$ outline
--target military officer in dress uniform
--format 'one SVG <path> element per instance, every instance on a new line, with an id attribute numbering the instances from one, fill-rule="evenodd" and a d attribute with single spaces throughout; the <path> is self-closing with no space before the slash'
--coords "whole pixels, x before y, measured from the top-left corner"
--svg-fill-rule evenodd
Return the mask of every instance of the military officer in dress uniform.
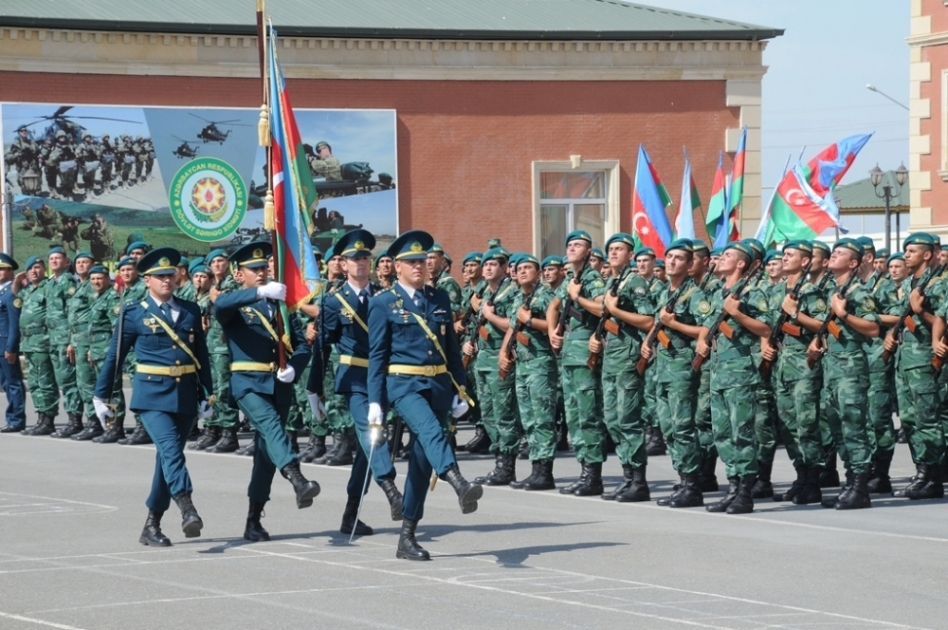
<path id="1" fill-rule="evenodd" d="M 270 243 L 255 242 L 245 245 L 231 254 L 230 261 L 236 268 L 235 279 L 243 288 L 218 295 L 214 307 L 214 314 L 221 324 L 232 358 L 230 381 L 231 395 L 250 422 L 255 431 L 254 465 L 248 490 L 249 510 L 243 538 L 252 541 L 269 540 L 269 535 L 260 522 L 264 507 L 269 498 L 274 473 L 278 468 L 295 489 L 297 508 L 309 508 L 320 491 L 320 485 L 303 477 L 298 460 L 285 429 L 291 406 L 295 399 L 293 385 L 297 373 L 301 373 L 310 357 L 309 348 L 294 320 L 287 322 L 282 338 L 279 332 L 279 303 L 286 299 L 286 285 L 269 280 L 268 258 L 272 250 Z M 279 343 L 285 344 L 287 357 L 285 367 L 279 367 Z"/>
<path id="2" fill-rule="evenodd" d="M 146 503 L 149 511 L 139 542 L 145 545 L 170 546 L 170 541 L 160 530 L 160 520 L 173 498 L 182 513 L 182 530 L 187 538 L 198 537 L 204 525 L 191 500 L 192 484 L 185 465 L 184 446 L 195 420 L 213 413 L 206 397 L 212 387 L 206 343 L 197 304 L 173 298 L 175 272 L 181 253 L 171 248 L 157 248 L 142 257 L 136 264 L 138 271 L 144 275 L 148 293 L 140 302 L 124 304 L 105 360 L 97 380 L 93 403 L 98 419 L 103 423 L 116 412 L 108 405 L 114 393 L 116 371 L 133 347 L 137 357 L 130 408 L 140 415 L 144 427 L 156 445 L 156 462 L 151 491 Z"/>
<path id="3" fill-rule="evenodd" d="M 315 345 L 307 390 L 316 394 L 310 396 L 313 413 L 318 417 L 326 415 L 320 399 L 324 394 L 324 372 L 329 362 L 329 355 L 334 344 L 339 352 L 339 367 L 336 371 L 334 391 L 344 397 L 354 421 L 359 445 L 347 488 L 348 499 L 339 531 L 345 534 L 372 535 L 372 528 L 357 520 L 358 509 L 363 495 L 368 491 L 367 470 L 371 466 L 373 477 L 385 493 L 390 505 L 392 520 L 397 521 L 402 519 L 402 496 L 394 482 L 396 474 L 388 446 L 382 435 L 381 425 L 370 426 L 367 419 L 368 410 L 367 377 L 369 344 L 367 319 L 373 290 L 369 283 L 371 254 L 377 239 L 367 230 L 359 229 L 347 233 L 337 241 L 330 256 L 343 256 L 348 282 L 324 301 L 317 341 Z"/>
<path id="4" fill-rule="evenodd" d="M 380 424 L 384 419 L 383 405 L 392 405 L 412 432 L 409 465 L 402 512 L 404 518 L 396 555 L 399 559 L 426 560 L 431 558 L 415 539 L 416 524 L 423 516 L 425 499 L 432 470 L 456 491 L 463 514 L 476 511 L 483 489 L 479 484 L 468 482 L 461 474 L 445 433 L 448 416 L 459 417 L 469 409 L 464 385 L 465 375 L 457 339 L 452 330 L 453 320 L 449 298 L 441 291 L 425 285 L 427 252 L 434 242 L 431 235 L 418 229 L 401 234 L 389 247 L 388 252 L 395 261 L 397 281 L 391 289 L 381 292 L 369 302 L 369 320 L 368 423 Z"/>
<path id="5" fill-rule="evenodd" d="M 0 433 L 9 433 L 22 431 L 25 426 L 25 396 L 19 358 L 19 315 L 22 302 L 13 291 L 12 284 L 14 273 L 18 266 L 15 260 L 5 253 L 0 253 L 0 341 L 4 354 L 4 360 L 0 361 L 0 384 L 7 398 L 7 408 L 5 414 L 6 425 L 0 429 Z"/>

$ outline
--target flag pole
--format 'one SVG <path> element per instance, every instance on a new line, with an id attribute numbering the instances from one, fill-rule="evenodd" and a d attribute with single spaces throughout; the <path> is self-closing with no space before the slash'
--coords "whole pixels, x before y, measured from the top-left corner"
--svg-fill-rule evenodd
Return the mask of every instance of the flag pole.
<path id="1" fill-rule="evenodd" d="M 266 62 L 266 50 L 268 44 L 264 22 L 264 0 L 256 0 L 256 18 L 258 42 L 258 58 L 263 97 L 258 125 L 258 144 L 264 148 L 267 173 L 267 189 L 264 206 L 264 228 L 270 232 L 270 236 L 275 280 L 282 281 L 282 267 L 278 250 L 273 189 L 272 156 L 272 148 L 270 126 L 270 100 Z M 286 367 L 286 355 L 284 341 L 284 325 L 281 308 L 276 309 L 277 351 L 278 365 L 281 370 Z"/>

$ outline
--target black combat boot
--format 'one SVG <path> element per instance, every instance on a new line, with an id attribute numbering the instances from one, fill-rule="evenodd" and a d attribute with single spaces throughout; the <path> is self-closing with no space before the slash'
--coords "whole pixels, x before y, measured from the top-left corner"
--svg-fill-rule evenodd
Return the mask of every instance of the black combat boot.
<path id="1" fill-rule="evenodd" d="M 322 456 L 326 453 L 325 435 L 319 436 L 311 432 L 309 441 L 306 448 L 301 455 L 301 461 L 305 463 L 309 463 Z"/>
<path id="2" fill-rule="evenodd" d="M 531 482 L 524 482 L 523 489 L 529 491 L 535 491 L 552 490 L 556 488 L 555 484 L 555 480 L 553 476 L 553 469 L 554 459 L 540 460 L 539 463 L 536 477 Z"/>
<path id="3" fill-rule="evenodd" d="M 340 532 L 344 534 L 349 535 L 353 533 L 353 529 L 355 529 L 355 535 L 362 536 L 372 536 L 375 530 L 360 520 L 357 520 L 360 497 L 353 497 L 349 496 L 344 511 L 340 528 Z"/>
<path id="4" fill-rule="evenodd" d="M 673 485 L 673 492 L 669 495 L 665 497 L 658 499 L 656 503 L 659 506 L 668 506 L 677 496 L 683 487 L 684 485 L 684 477 L 679 473 L 680 483 Z"/>
<path id="5" fill-rule="evenodd" d="M 646 466 L 632 468 L 632 484 L 624 491 L 616 495 L 616 502 L 642 502 L 650 500 L 650 492 L 646 477 Z"/>
<path id="6" fill-rule="evenodd" d="M 928 474 L 929 476 L 928 466 L 924 464 L 916 464 L 916 473 L 910 480 L 907 486 L 893 491 L 892 496 L 902 498 L 906 497 L 909 492 L 915 492 L 926 484 Z"/>
<path id="7" fill-rule="evenodd" d="M 869 478 L 869 473 L 862 473 L 854 476 L 853 485 L 839 498 L 834 507 L 838 510 L 860 509 L 872 507 L 867 486 Z"/>
<path id="8" fill-rule="evenodd" d="M 160 522 L 164 512 L 149 510 L 144 527 L 140 536 L 139 542 L 144 545 L 149 546 L 169 547 L 172 543 L 162 532 L 160 528 Z"/>
<path id="9" fill-rule="evenodd" d="M 840 477 L 837 468 L 837 454 L 834 452 L 827 456 L 820 477 L 820 488 L 836 487 L 840 486 Z"/>
<path id="10" fill-rule="evenodd" d="M 754 485 L 751 490 L 751 494 L 753 499 L 772 498 L 774 494 L 771 478 L 773 462 L 766 464 L 759 464 L 759 471 Z"/>
<path id="11" fill-rule="evenodd" d="M 190 493 L 182 493 L 172 498 L 182 513 L 182 530 L 187 538 L 192 538 L 200 536 L 201 529 L 203 528 L 203 522 L 193 504 Z"/>
<path id="12" fill-rule="evenodd" d="M 344 440 L 343 433 L 339 432 L 332 433 L 332 443 L 322 456 L 313 459 L 313 463 L 321 465 L 325 465 L 329 460 L 333 458 Z"/>
<path id="13" fill-rule="evenodd" d="M 888 494 L 893 491 L 889 474 L 893 453 L 883 453 L 879 455 L 873 467 L 873 471 L 867 486 L 870 494 Z"/>
<path id="14" fill-rule="evenodd" d="M 706 507 L 707 511 L 716 513 L 725 512 L 732 502 L 736 500 L 740 487 L 740 478 L 736 476 L 732 477 L 728 477 L 729 485 L 726 495 L 720 500 Z"/>
<path id="15" fill-rule="evenodd" d="M 847 471 L 846 474 L 846 482 L 841 487 L 841 491 L 837 496 L 824 498 L 821 502 L 822 507 L 830 509 L 835 508 L 838 503 L 843 499 L 847 499 L 853 490 L 854 475 Z"/>
<path id="16" fill-rule="evenodd" d="M 481 424 L 475 428 L 475 433 L 472 439 L 462 447 L 464 450 L 472 454 L 484 454 L 488 453 L 492 442 L 490 437 Z"/>
<path id="17" fill-rule="evenodd" d="M 236 428 L 227 428 L 222 430 L 220 439 L 214 444 L 205 448 L 205 452 L 210 453 L 231 453 L 236 452 L 239 448 L 239 444 L 237 436 Z"/>
<path id="18" fill-rule="evenodd" d="M 676 495 L 668 504 L 669 507 L 676 508 L 681 508 L 696 507 L 704 505 L 703 496 L 700 489 L 697 472 L 683 475 L 681 487 Z"/>
<path id="19" fill-rule="evenodd" d="M 103 434 L 103 430 L 97 418 L 93 416 L 92 418 L 87 418 L 82 430 L 78 433 L 70 437 L 70 439 L 78 441 L 89 441 Z"/>
<path id="20" fill-rule="evenodd" d="M 728 514 L 743 514 L 752 513 L 754 508 L 753 497 L 753 492 L 757 479 L 755 475 L 748 475 L 740 480 L 739 489 L 736 497 L 724 511 Z"/>
<path id="21" fill-rule="evenodd" d="M 396 554 L 396 559 L 404 559 L 422 561 L 430 560 L 430 554 L 418 544 L 415 536 L 415 532 L 418 522 L 404 518 L 401 531 Z"/>
<path id="22" fill-rule="evenodd" d="M 95 443 L 108 444 L 116 443 L 120 440 L 125 437 L 124 424 L 123 426 L 124 419 L 120 419 L 116 416 L 112 416 L 107 422 L 106 430 L 99 436 L 91 440 Z"/>
<path id="23" fill-rule="evenodd" d="M 461 474 L 456 464 L 452 464 L 445 473 L 438 477 L 448 482 L 456 492 L 461 509 L 463 514 L 471 513 L 477 510 L 478 505 L 477 501 L 483 496 L 483 488 L 480 484 L 468 482 Z"/>
<path id="24" fill-rule="evenodd" d="M 516 481 L 516 463 L 517 453 L 506 454 L 498 453 L 495 457 L 495 468 L 485 476 L 476 478 L 475 482 L 481 484 L 491 486 L 502 486 L 509 485 L 512 481 Z"/>
<path id="25" fill-rule="evenodd" d="M 581 473 L 578 479 L 574 482 L 564 487 L 559 489 L 560 494 L 572 494 L 578 488 L 586 483 L 586 477 L 588 473 L 586 466 L 582 465 L 581 468 Z"/>
<path id="26" fill-rule="evenodd" d="M 290 441 L 291 449 L 295 454 L 299 455 L 300 448 L 299 447 L 299 431 L 291 429 L 287 429 L 286 434 Z"/>
<path id="27" fill-rule="evenodd" d="M 821 469 L 818 467 L 814 467 L 806 469 L 806 473 L 805 482 L 803 488 L 792 498 L 792 502 L 797 505 L 819 504 L 822 503 L 822 492 L 820 486 L 819 480 Z"/>
<path id="28" fill-rule="evenodd" d="M 243 539 L 253 542 L 270 541 L 270 536 L 266 529 L 261 525 L 261 519 L 264 515 L 264 509 L 265 503 L 255 501 L 250 498 L 248 512 Z"/>
<path id="29" fill-rule="evenodd" d="M 604 492 L 600 497 L 604 500 L 611 501 L 616 499 L 617 495 L 627 490 L 631 487 L 633 480 L 633 468 L 631 464 L 622 464 L 623 474 L 623 483 L 622 483 L 612 490 L 608 492 Z"/>
<path id="30" fill-rule="evenodd" d="M 50 434 L 51 437 L 58 438 L 67 438 L 79 433 L 82 429 L 82 419 L 80 414 L 70 413 L 68 417 L 67 425 Z"/>
<path id="31" fill-rule="evenodd" d="M 646 452 L 649 457 L 666 455 L 667 449 L 663 434 L 659 427 L 651 427 L 646 444 Z"/>
<path id="32" fill-rule="evenodd" d="M 803 489 L 806 483 L 807 477 L 807 468 L 803 466 L 795 468 L 797 476 L 791 485 L 791 487 L 784 493 L 777 493 L 773 495 L 773 501 L 777 502 L 792 501 Z"/>
<path id="33" fill-rule="evenodd" d="M 186 447 L 190 450 L 204 450 L 214 445 L 220 440 L 222 433 L 222 428 L 218 426 L 205 426 L 203 435 L 195 442 L 191 443 Z"/>
<path id="34" fill-rule="evenodd" d="M 136 426 L 132 433 L 125 438 L 119 440 L 118 443 L 122 445 L 140 445 L 153 443 L 151 439 L 140 420 L 136 420 Z"/>
<path id="35" fill-rule="evenodd" d="M 354 450 L 356 443 L 353 429 L 350 428 L 341 434 L 341 440 L 339 445 L 332 456 L 326 460 L 325 464 L 329 466 L 337 466 L 352 465 L 354 461 Z"/>
<path id="36" fill-rule="evenodd" d="M 702 464 L 702 467 L 699 473 L 700 486 L 703 493 L 717 492 L 721 489 L 715 472 L 717 460 L 717 456 L 707 456 Z"/>
<path id="37" fill-rule="evenodd" d="M 581 485 L 572 492 L 576 496 L 594 496 L 601 495 L 604 490 L 602 480 L 602 462 L 596 463 L 583 464 L 584 468 L 588 469 L 585 483 Z"/>
<path id="38" fill-rule="evenodd" d="M 390 505 L 391 517 L 394 522 L 402 519 L 403 495 L 398 489 L 393 479 L 381 479 L 377 481 L 385 495 Z"/>
<path id="39" fill-rule="evenodd" d="M 556 431 L 557 440 L 556 447 L 556 452 L 566 452 L 570 450 L 570 445 L 568 431 L 564 425 L 559 425 Z"/>
<path id="40" fill-rule="evenodd" d="M 927 471 L 925 483 L 916 489 L 906 492 L 906 497 L 913 500 L 932 499 L 944 498 L 944 488 L 940 464 L 932 464 L 927 466 Z"/>
<path id="41" fill-rule="evenodd" d="M 234 453 L 235 455 L 248 456 L 253 457 L 255 453 L 255 441 L 253 437 L 251 437 L 250 441 L 243 447 L 238 448 Z"/>
<path id="42" fill-rule="evenodd" d="M 310 507 L 313 503 L 313 499 L 320 493 L 320 486 L 316 481 L 308 480 L 301 474 L 299 462 L 294 461 L 282 468 L 281 473 L 292 485 L 296 493 L 296 502 L 298 509 Z"/>
<path id="43" fill-rule="evenodd" d="M 193 442 L 200 438 L 202 433 L 198 426 L 196 421 L 192 426 L 189 435 L 187 439 L 188 442 Z"/>
<path id="44" fill-rule="evenodd" d="M 518 459 L 525 460 L 529 459 L 530 447 L 525 437 L 521 441 L 518 454 Z"/>
<path id="45" fill-rule="evenodd" d="M 510 482 L 509 487 L 516 489 L 524 489 L 525 484 L 534 482 L 538 473 L 540 463 L 538 459 L 531 462 L 531 473 L 528 477 L 521 480 L 514 480 Z"/>
<path id="46" fill-rule="evenodd" d="M 44 413 L 39 413 L 37 423 L 31 428 L 23 431 L 21 435 L 38 436 L 45 436 L 50 435 L 56 431 L 53 417 Z"/>

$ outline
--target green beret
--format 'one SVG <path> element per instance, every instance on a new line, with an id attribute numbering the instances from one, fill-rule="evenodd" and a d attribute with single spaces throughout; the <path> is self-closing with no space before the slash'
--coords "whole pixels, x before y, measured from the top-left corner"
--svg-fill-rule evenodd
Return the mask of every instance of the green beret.
<path id="1" fill-rule="evenodd" d="M 501 247 L 501 238 L 489 238 L 487 242 L 487 249 L 493 249 Z"/>
<path id="2" fill-rule="evenodd" d="M 521 254 L 518 265 L 525 264 L 534 264 L 539 270 L 540 266 L 540 263 L 538 259 L 530 253 L 525 253 Z"/>
<path id="3" fill-rule="evenodd" d="M 653 248 L 649 247 L 640 247 L 634 254 L 635 260 L 641 256 L 649 256 L 655 259 L 656 254 Z"/>
<path id="4" fill-rule="evenodd" d="M 606 257 L 602 249 L 598 248 L 593 248 L 591 255 L 591 256 L 599 258 L 601 261 L 605 261 Z"/>
<path id="5" fill-rule="evenodd" d="M 137 249 L 140 249 L 147 252 L 148 246 L 145 242 L 141 241 L 136 241 L 131 243 L 127 247 L 125 251 L 126 255 Z"/>
<path id="6" fill-rule="evenodd" d="M 763 260 L 764 264 L 766 264 L 774 260 L 782 260 L 783 256 L 782 251 L 772 250 L 768 250 L 765 255 Z"/>
<path id="7" fill-rule="evenodd" d="M 440 244 L 436 242 L 432 246 L 428 251 L 430 252 L 428 253 L 439 253 L 444 254 L 444 250 L 441 244 Z"/>
<path id="8" fill-rule="evenodd" d="M 935 247 L 935 242 L 932 236 L 927 233 L 920 232 L 911 234 L 905 238 L 903 245 L 903 249 L 909 245 L 914 244 Z"/>
<path id="9" fill-rule="evenodd" d="M 811 240 L 810 244 L 814 252 L 818 250 L 824 252 L 827 256 L 831 254 L 831 250 L 829 246 L 825 243 L 821 241 L 817 240 Z"/>
<path id="10" fill-rule="evenodd" d="M 120 269 L 125 266 L 130 265 L 134 267 L 136 264 L 136 260 L 130 256 L 126 256 L 121 258 L 118 264 L 117 268 Z"/>
<path id="11" fill-rule="evenodd" d="M 192 276 L 198 273 L 203 273 L 207 275 L 211 275 L 211 272 L 208 266 L 202 261 L 198 261 L 196 264 L 192 264 L 189 268 L 189 275 Z"/>
<path id="12" fill-rule="evenodd" d="M 61 246 L 51 246 L 47 253 L 47 257 L 54 254 L 61 254 L 65 255 L 65 249 Z"/>
<path id="13" fill-rule="evenodd" d="M 755 260 L 756 256 L 754 249 L 745 241 L 731 241 L 723 248 L 723 252 L 729 249 L 734 249 L 746 255 L 751 261 Z"/>
<path id="14" fill-rule="evenodd" d="M 563 266 L 563 259 L 559 256 L 554 255 L 550 255 L 543 259 L 541 266 L 541 268 L 545 268 L 550 266 L 561 267 Z"/>
<path id="15" fill-rule="evenodd" d="M 587 242 L 591 245 L 592 243 L 592 239 L 590 235 L 587 231 L 583 230 L 574 230 L 567 235 L 565 241 L 565 245 L 567 245 L 571 242 L 577 240 L 583 240 Z"/>
<path id="16" fill-rule="evenodd" d="M 889 249 L 887 248 L 881 248 L 876 251 L 876 253 L 877 257 L 882 258 L 888 258 L 890 254 Z"/>
<path id="17" fill-rule="evenodd" d="M 97 274 L 101 274 L 109 276 L 109 271 L 105 266 L 100 264 L 96 264 L 89 269 L 89 275 Z"/>
<path id="18" fill-rule="evenodd" d="M 897 252 L 892 254 L 887 258 L 887 264 L 890 263 L 895 260 L 904 260 L 904 254 L 901 252 Z"/>
<path id="19" fill-rule="evenodd" d="M 74 258 L 74 261 L 78 260 L 81 258 L 86 258 L 95 261 L 94 256 L 89 252 L 84 250 L 77 253 Z"/>
<path id="20" fill-rule="evenodd" d="M 860 236 L 856 239 L 863 247 L 864 252 L 871 252 L 875 253 L 875 247 L 873 239 L 867 236 Z"/>
<path id="21" fill-rule="evenodd" d="M 186 268 L 189 266 L 190 262 L 187 257 L 181 256 L 177 266 Z"/>
<path id="22" fill-rule="evenodd" d="M 764 247 L 762 242 L 754 238 L 742 239 L 752 252 L 752 256 L 762 261 L 766 253 L 766 248 Z"/>
<path id="23" fill-rule="evenodd" d="M 847 249 L 857 254 L 861 258 L 864 253 L 864 249 L 861 243 L 855 238 L 846 237 L 838 240 L 833 246 L 833 250 L 840 248 Z"/>
<path id="24" fill-rule="evenodd" d="M 665 263 L 664 259 L 658 258 L 655 262 L 655 267 L 658 269 L 664 269 L 665 267 Z"/>
<path id="25" fill-rule="evenodd" d="M 462 262 L 463 266 L 469 263 L 475 263 L 480 265 L 482 258 L 482 252 L 472 251 L 467 254 L 464 258 Z"/>
<path id="26" fill-rule="evenodd" d="M 625 244 L 631 249 L 629 250 L 634 250 L 635 244 L 634 238 L 630 234 L 620 232 L 615 234 L 610 237 L 606 243 L 606 249 L 608 250 L 611 245 L 616 242 L 620 242 Z"/>
<path id="27" fill-rule="evenodd" d="M 692 244 L 692 248 L 695 253 L 701 253 L 710 254 L 710 250 L 707 244 L 703 240 L 699 239 L 691 239 Z"/>
<path id="28" fill-rule="evenodd" d="M 499 260 L 505 263 L 509 260 L 509 255 L 502 247 L 496 247 L 490 249 L 483 254 L 482 265 L 490 260 Z"/>
<path id="29" fill-rule="evenodd" d="M 724 248 L 720 247 L 716 247 L 710 250 L 710 255 L 713 256 L 719 256 L 723 253 L 724 249 Z"/>
<path id="30" fill-rule="evenodd" d="M 24 269 L 28 270 L 33 266 L 38 263 L 45 267 L 45 261 L 40 257 L 35 255 L 29 257 L 26 261 Z"/>
<path id="31" fill-rule="evenodd" d="M 508 261 L 509 265 L 515 268 L 521 260 L 524 254 L 519 252 L 518 252 L 511 255 Z"/>
<path id="32" fill-rule="evenodd" d="M 227 259 L 228 255 L 224 249 L 220 248 L 209 251 L 207 255 L 205 261 L 210 262 L 216 258 L 221 257 Z"/>
<path id="33" fill-rule="evenodd" d="M 694 243 L 691 239 L 683 238 L 679 238 L 671 243 L 666 249 L 666 253 L 672 250 L 682 250 L 691 253 L 694 251 Z M 642 248 L 651 251 L 651 248 Z M 650 254 L 654 257 L 654 251 Z M 640 255 L 638 252 L 636 258 Z"/>
<path id="34" fill-rule="evenodd" d="M 783 246 L 782 250 L 793 249 L 808 254 L 812 254 L 813 250 L 813 246 L 809 241 L 800 239 L 802 240 L 795 240 L 789 241 Z"/>

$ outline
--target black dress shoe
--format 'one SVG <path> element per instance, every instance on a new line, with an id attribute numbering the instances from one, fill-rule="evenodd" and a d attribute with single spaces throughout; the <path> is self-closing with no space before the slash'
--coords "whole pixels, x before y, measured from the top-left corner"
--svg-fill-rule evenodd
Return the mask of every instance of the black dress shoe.
<path id="1" fill-rule="evenodd" d="M 186 538 L 192 538 L 200 536 L 201 529 L 203 528 L 203 522 L 192 502 L 190 493 L 182 493 L 172 498 L 182 513 L 182 530 Z"/>
<path id="2" fill-rule="evenodd" d="M 415 536 L 415 532 L 418 521 L 404 519 L 403 522 L 396 554 L 396 559 L 405 559 L 417 561 L 425 561 L 430 560 L 430 554 L 418 544 Z"/>
<path id="3" fill-rule="evenodd" d="M 0 433 L 18 433 L 24 430 L 24 426 L 16 426 L 8 424 L 1 428 L 0 429 Z"/>
<path id="4" fill-rule="evenodd" d="M 256 502 L 251 499 L 249 503 L 249 509 L 243 539 L 253 542 L 270 541 L 270 536 L 266 529 L 264 529 L 260 521 L 263 516 L 264 503 Z"/>
<path id="5" fill-rule="evenodd" d="M 302 509 L 312 506 L 313 500 L 320 492 L 320 485 L 315 481 L 307 480 L 302 474 L 300 470 L 299 462 L 295 461 L 287 465 L 281 470 L 281 474 L 292 484 L 296 493 L 296 502 L 298 509 Z"/>
<path id="6" fill-rule="evenodd" d="M 147 518 L 139 540 L 141 544 L 148 546 L 168 547 L 172 545 L 171 541 L 163 534 L 160 528 L 160 522 L 163 512 L 149 511 Z"/>

